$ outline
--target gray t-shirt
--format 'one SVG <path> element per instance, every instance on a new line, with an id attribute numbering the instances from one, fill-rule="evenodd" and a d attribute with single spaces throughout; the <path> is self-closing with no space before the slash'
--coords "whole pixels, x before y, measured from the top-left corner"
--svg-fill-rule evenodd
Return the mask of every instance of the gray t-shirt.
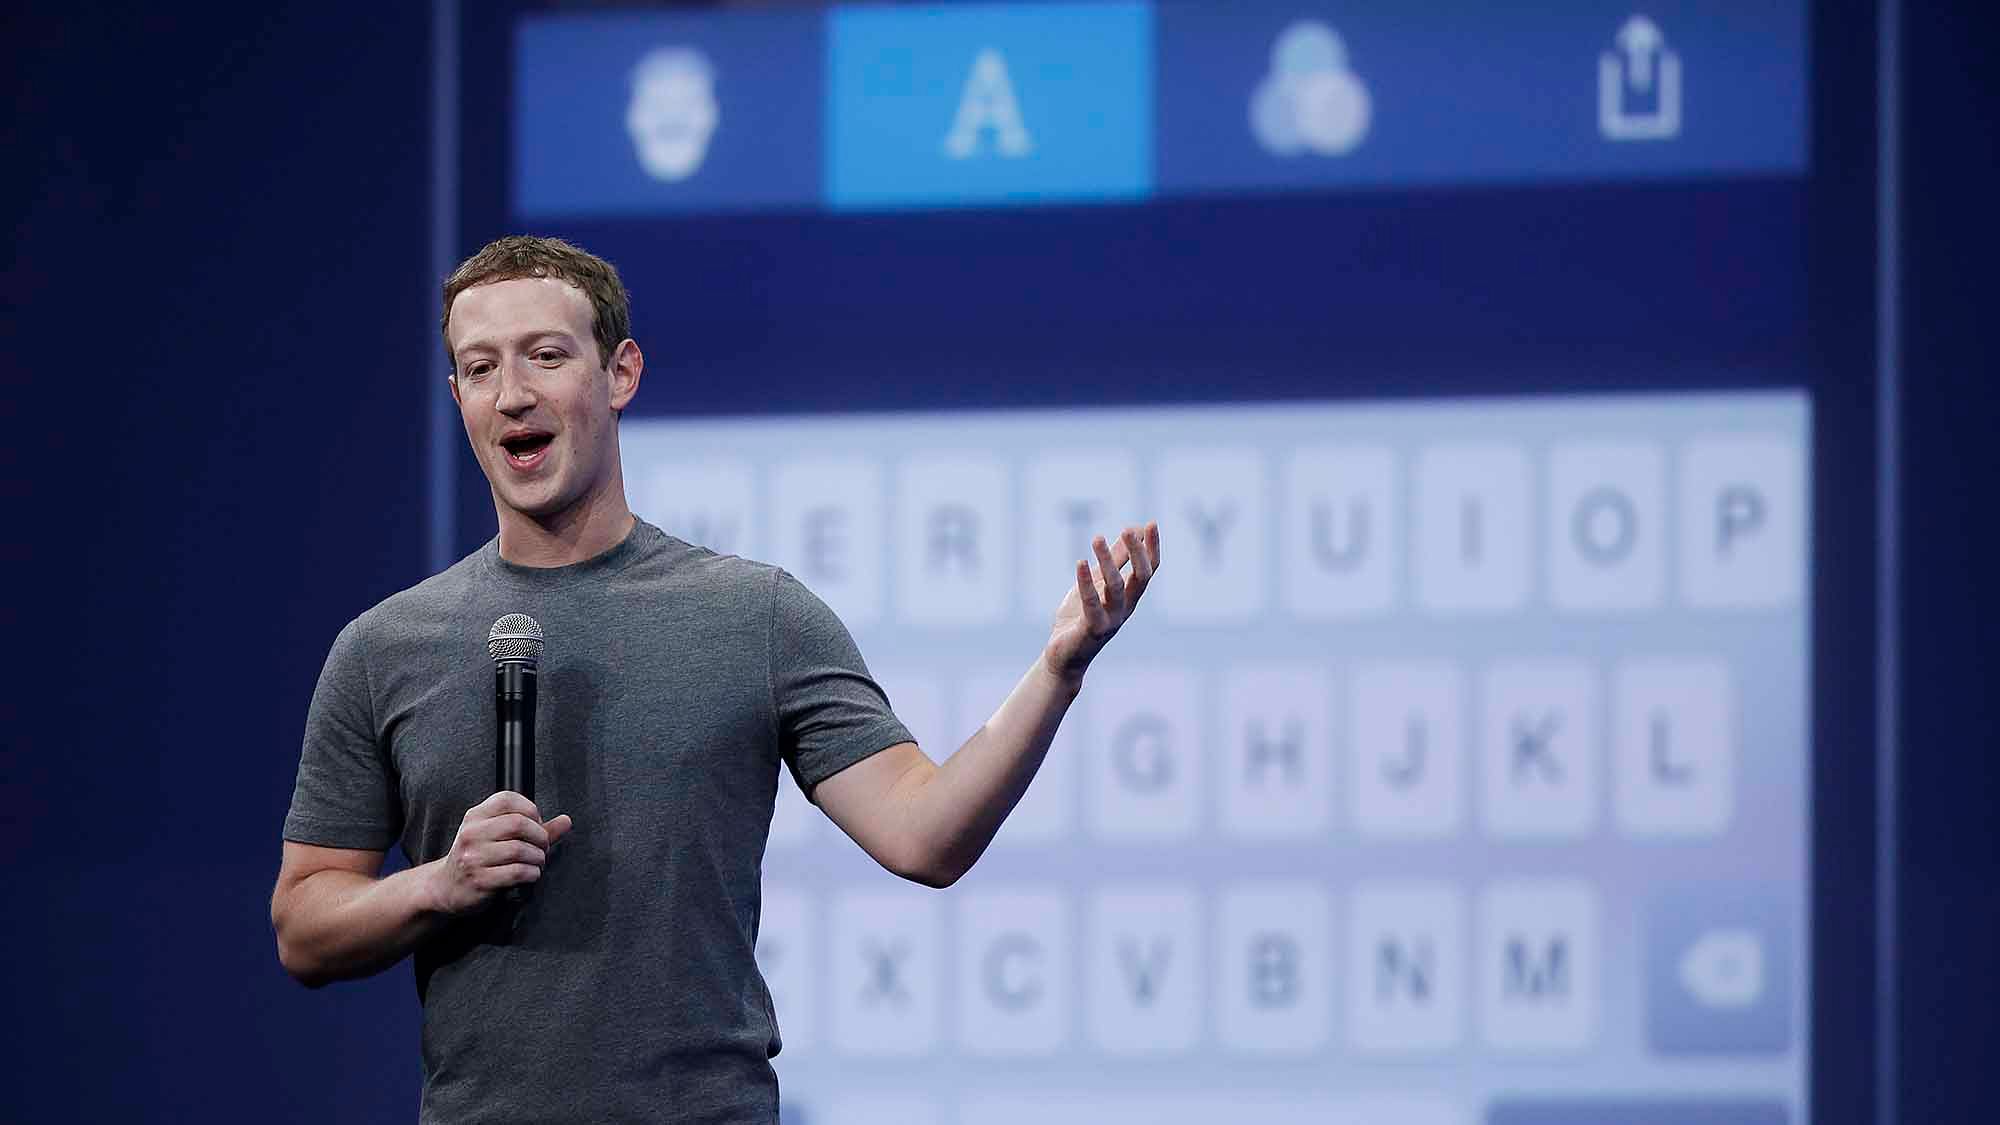
<path id="1" fill-rule="evenodd" d="M 548 637 L 539 670 L 534 798 L 544 818 L 571 813 L 575 831 L 556 845 L 526 904 L 458 920 L 415 952 L 415 979 L 423 1009 L 421 1121 L 775 1121 L 778 1024 L 753 955 L 760 908 L 760 874 L 781 760 L 805 789 L 883 748 L 910 740 L 836 615 L 785 571 L 688 545 L 641 521 L 620 545 L 583 563 L 542 570 L 505 562 L 495 541 L 438 575 L 371 608 L 338 634 L 313 697 L 285 840 L 383 851 L 398 840 L 414 864 L 446 855 L 466 812 L 494 791 L 494 670 L 484 642 L 494 620 L 515 611 L 535 617 Z"/>

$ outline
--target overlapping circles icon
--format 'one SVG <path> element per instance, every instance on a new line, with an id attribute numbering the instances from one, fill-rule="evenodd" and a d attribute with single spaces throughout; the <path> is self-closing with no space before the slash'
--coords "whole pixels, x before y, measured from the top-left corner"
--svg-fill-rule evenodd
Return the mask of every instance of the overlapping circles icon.
<path id="1" fill-rule="evenodd" d="M 1292 23 L 1278 37 L 1272 48 L 1271 69 L 1253 93 L 1250 118 L 1253 131 L 1265 148 L 1282 156 L 1308 152 L 1337 156 L 1352 149 L 1365 137 L 1371 118 L 1371 100 L 1366 88 L 1350 67 L 1344 43 L 1336 32 L 1321 22 L 1308 20 Z"/>

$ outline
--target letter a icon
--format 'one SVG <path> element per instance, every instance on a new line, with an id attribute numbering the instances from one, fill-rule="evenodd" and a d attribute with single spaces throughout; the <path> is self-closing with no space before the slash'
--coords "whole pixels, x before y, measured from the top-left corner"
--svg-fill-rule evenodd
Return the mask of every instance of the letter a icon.
<path id="1" fill-rule="evenodd" d="M 977 56 L 965 83 L 956 117 L 943 145 L 946 154 L 955 159 L 967 159 L 978 151 L 982 132 L 990 128 L 994 132 L 996 150 L 1003 156 L 1020 157 L 1032 151 L 1033 143 L 1023 122 L 1004 60 L 997 50 L 985 47 Z"/>

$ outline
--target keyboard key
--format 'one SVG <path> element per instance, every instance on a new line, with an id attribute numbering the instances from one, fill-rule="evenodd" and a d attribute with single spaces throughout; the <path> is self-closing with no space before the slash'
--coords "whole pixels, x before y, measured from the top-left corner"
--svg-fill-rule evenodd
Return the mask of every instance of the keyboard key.
<path id="1" fill-rule="evenodd" d="M 1116 1054 L 1187 1050 L 1197 1043 L 1204 997 L 1204 965 L 1201 916 L 1196 896 L 1190 887 L 1135 885 L 1127 888 L 1099 891 L 1093 898 L 1089 911 L 1086 989 L 1091 1043 L 1097 1049 Z"/>
<path id="2" fill-rule="evenodd" d="M 1664 454 L 1656 443 L 1577 442 L 1558 445 L 1550 452 L 1547 527 L 1550 602 L 1558 608 L 1573 610 L 1630 610 L 1660 606 L 1666 585 Z"/>
<path id="3" fill-rule="evenodd" d="M 1521 449 L 1503 444 L 1432 445 L 1419 453 L 1416 475 L 1415 540 L 1418 599 L 1422 607 L 1433 612 L 1493 612 L 1518 608 L 1525 603 L 1531 588 L 1532 515 L 1527 458 Z"/>
<path id="4" fill-rule="evenodd" d="M 1345 981 L 1341 984 L 1347 996 L 1348 1036 L 1353 1046 L 1364 1051 L 1437 1051 L 1457 1046 L 1463 1035 L 1468 987 L 1465 945 L 1465 914 L 1462 893 L 1447 885 L 1431 883 L 1363 883 L 1356 886 L 1350 900 Z"/>
<path id="5" fill-rule="evenodd" d="M 891 893 L 847 892 L 835 897 L 832 913 L 831 1019 L 833 1044 L 851 1054 L 912 1055 L 930 1053 L 939 1047 L 941 971 L 938 915 L 943 903 L 933 892 L 899 890 Z"/>
<path id="6" fill-rule="evenodd" d="M 970 1051 L 985 1054 L 1011 1054 L 1053 1051 L 1067 1042 L 1072 992 L 1070 968 L 1071 926 L 1067 902 L 1060 896 L 1042 890 L 1013 890 L 966 893 L 957 904 L 957 978 L 958 1041 Z"/>
<path id="7" fill-rule="evenodd" d="M 1270 581 L 1264 457 L 1252 449 L 1179 449 L 1166 452 L 1158 467 L 1156 501 L 1163 538 L 1176 543 L 1174 566 L 1161 570 L 1160 579 L 1148 594 L 1167 623 L 1245 623 L 1267 606 Z"/>
<path id="8" fill-rule="evenodd" d="M 1792 1046 L 1793 987 L 1797 971 L 1792 919 L 1800 907 L 1781 887 L 1705 883 L 1668 889 L 1654 897 L 1647 910 L 1646 967 L 1646 1024 L 1648 1045 L 1656 1052 L 1671 1055 L 1774 1054 Z"/>
<path id="9" fill-rule="evenodd" d="M 1509 1050 L 1579 1050 L 1592 1044 L 1597 1026 L 1601 968 L 1599 910 L 1595 889 L 1581 880 L 1504 880 L 1485 889 L 1479 897 L 1481 1024 L 1486 1044 Z"/>
<path id="10" fill-rule="evenodd" d="M 1370 1095 L 1317 1099 L 1275 1095 L 1240 1089 L 1226 1092 L 1120 1095 L 1086 1094 L 1025 1095 L 1009 1092 L 968 1098 L 961 1107 L 958 1125 L 1119 1125 L 1137 1123 L 1149 1125 L 1465 1125 L 1472 1119 L 1461 1107 L 1447 1099 L 1431 1095 Z"/>
<path id="11" fill-rule="evenodd" d="M 1401 567 L 1403 520 L 1396 504 L 1394 455 L 1386 448 L 1314 446 L 1294 451 L 1286 460 L 1284 471 L 1285 498 L 1280 563 L 1286 610 L 1306 618 L 1332 618 L 1385 612 L 1396 603 Z"/>
<path id="12" fill-rule="evenodd" d="M 1331 1009 L 1332 958 L 1329 946 L 1330 901 L 1324 890 L 1309 881 L 1284 881 L 1240 886 L 1225 893 L 1220 900 L 1220 936 L 1212 978 L 1218 991 L 1220 1037 L 1224 1046 L 1242 1050 L 1300 1053 L 1317 1050 L 1328 1041 Z"/>
<path id="13" fill-rule="evenodd" d="M 879 464 L 871 458 L 843 457 L 782 462 L 773 474 L 770 528 L 771 561 L 787 569 L 819 597 L 852 629 L 876 624 L 884 617 L 884 476 Z"/>
<path id="14" fill-rule="evenodd" d="M 1463 817 L 1463 790 L 1462 677 L 1456 666 L 1438 660 L 1364 664 L 1355 671 L 1349 696 L 1349 739 L 1355 826 L 1363 836 L 1399 838 L 1439 838 L 1459 831 Z"/>
<path id="15" fill-rule="evenodd" d="M 1619 821 L 1626 832 L 1639 837 L 1716 836 L 1725 830 L 1733 813 L 1735 788 L 1734 702 L 1726 666 L 1714 660 L 1644 660 L 1621 664 L 1614 673 L 1613 706 L 1616 807 Z"/>
<path id="16" fill-rule="evenodd" d="M 1680 478 L 1682 592 L 1688 604 L 1700 608 L 1784 608 L 1797 604 L 1804 586 L 1807 498 L 1804 486 L 1803 450 L 1796 441 L 1775 437 L 1711 437 L 1693 442 L 1682 452 Z"/>
<path id="17" fill-rule="evenodd" d="M 1242 839 L 1312 838 L 1325 833 L 1330 821 L 1333 785 L 1331 676 L 1320 664 L 1266 662 L 1232 668 L 1223 682 L 1221 777 L 1215 780 L 1220 791 L 1223 831 Z"/>
<path id="18" fill-rule="evenodd" d="M 925 456 L 905 460 L 897 474 L 894 543 L 899 570 L 896 586 L 901 620 L 918 625 L 978 625 L 1002 621 L 1012 604 L 1015 567 L 1014 497 L 1011 478 L 1002 462 L 990 456 Z"/>
<path id="19" fill-rule="evenodd" d="M 1194 676 L 1178 666 L 1147 667 L 1132 661 L 1093 673 L 1087 715 L 1091 830 L 1102 839 L 1123 842 L 1186 839 L 1196 828 L 1201 799 L 1201 738 L 1196 711 Z"/>
<path id="20" fill-rule="evenodd" d="M 1559 1099 L 1511 1099 L 1493 1104 L 1486 1117 L 1487 1125 L 1789 1125 L 1790 1115 L 1784 1104 L 1771 1101 L 1722 1100 L 1704 1101 L 1677 1099 L 1640 1100 L 1636 1099 L 1617 1100 L 1571 1097 Z"/>
<path id="21" fill-rule="evenodd" d="M 1481 690 L 1480 771 L 1485 830 L 1497 837 L 1516 839 L 1573 839 L 1591 832 L 1597 825 L 1600 799 L 1597 682 L 1588 664 L 1566 660 L 1522 660 L 1497 663 L 1483 673 Z"/>

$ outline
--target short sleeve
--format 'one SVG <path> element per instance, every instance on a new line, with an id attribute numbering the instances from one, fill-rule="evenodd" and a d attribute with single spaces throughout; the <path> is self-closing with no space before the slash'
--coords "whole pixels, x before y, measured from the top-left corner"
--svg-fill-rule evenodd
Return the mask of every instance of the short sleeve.
<path id="1" fill-rule="evenodd" d="M 310 703 L 293 800 L 282 831 L 285 840 L 313 845 L 386 851 L 398 839 L 403 819 L 395 770 L 377 733 L 359 619 L 344 628 L 333 643 Z"/>
<path id="2" fill-rule="evenodd" d="M 826 604 L 788 573 L 781 570 L 774 572 L 770 669 L 772 701 L 781 753 L 804 792 L 841 770 L 888 747 L 915 739 L 891 711 L 887 696 L 870 675 L 848 630 Z"/>

